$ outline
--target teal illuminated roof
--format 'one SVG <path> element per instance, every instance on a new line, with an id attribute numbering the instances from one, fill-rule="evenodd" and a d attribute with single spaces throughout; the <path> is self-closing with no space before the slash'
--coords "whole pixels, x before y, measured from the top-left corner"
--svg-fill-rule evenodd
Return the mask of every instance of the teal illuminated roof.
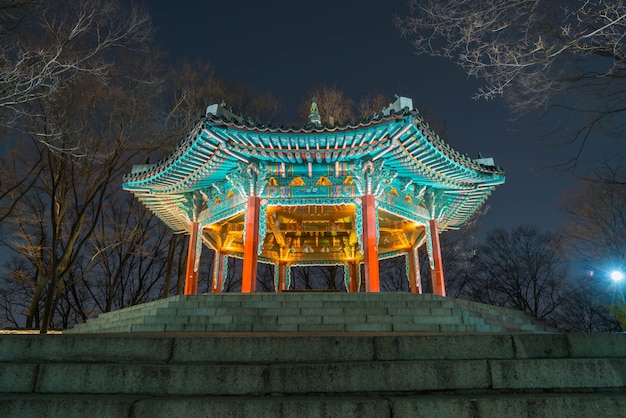
<path id="1" fill-rule="evenodd" d="M 125 176 L 123 187 L 133 193 L 157 215 L 176 231 L 188 230 L 188 217 L 182 207 L 190 192 L 209 189 L 224 182 L 228 173 L 237 169 L 238 164 L 256 163 L 275 171 L 287 167 L 293 175 L 308 176 L 343 171 L 348 175 L 363 161 L 372 161 L 394 173 L 393 182 L 395 189 L 427 187 L 438 192 L 438 212 L 434 214 L 443 229 L 458 227 L 480 207 L 496 186 L 505 182 L 504 169 L 491 164 L 483 164 L 490 159 L 475 160 L 453 149 L 435 134 L 412 107 L 411 99 L 399 98 L 391 107 L 368 119 L 335 127 L 312 124 L 299 127 L 287 127 L 258 124 L 232 114 L 222 107 L 215 105 L 209 107 L 206 114 L 197 124 L 188 137 L 184 139 L 168 157 L 152 165 L 135 166 L 132 173 Z"/>

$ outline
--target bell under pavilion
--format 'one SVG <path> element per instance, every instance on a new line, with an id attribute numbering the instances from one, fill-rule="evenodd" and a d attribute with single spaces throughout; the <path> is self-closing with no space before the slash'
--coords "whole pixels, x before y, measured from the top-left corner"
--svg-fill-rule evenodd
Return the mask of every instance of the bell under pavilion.
<path id="1" fill-rule="evenodd" d="M 189 235 L 184 294 L 197 294 L 199 260 L 204 244 L 215 251 L 211 290 L 219 293 L 223 288 L 227 257 L 242 258 L 242 293 L 255 292 L 258 262 L 274 264 L 274 287 L 279 293 L 290 287 L 290 267 L 305 265 L 343 265 L 346 288 L 349 292 L 380 292 L 379 259 L 404 255 L 411 292 L 422 293 L 418 250 L 425 242 L 429 260 L 433 293 L 446 296 L 439 238 L 441 231 L 459 228 L 478 210 L 495 188 L 505 181 L 504 171 L 489 158 L 472 159 L 454 150 L 435 134 L 424 121 L 409 98 L 397 97 L 395 102 L 378 114 L 357 123 L 340 126 L 323 125 L 314 102 L 307 126 L 289 128 L 263 125 L 233 114 L 222 105 L 211 105 L 192 131 L 168 157 L 155 164 L 136 165 L 124 179 L 123 186 L 175 232 Z"/>

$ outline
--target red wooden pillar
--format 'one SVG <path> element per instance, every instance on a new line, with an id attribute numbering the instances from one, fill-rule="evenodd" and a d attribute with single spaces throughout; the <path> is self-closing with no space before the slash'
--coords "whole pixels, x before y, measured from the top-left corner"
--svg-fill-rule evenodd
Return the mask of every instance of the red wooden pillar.
<path id="1" fill-rule="evenodd" d="M 409 271 L 410 293 L 416 293 L 421 294 L 422 290 L 420 272 L 419 257 L 417 245 L 408 251 L 408 255 Z"/>
<path id="2" fill-rule="evenodd" d="M 365 285 L 367 292 L 380 292 L 378 254 L 376 230 L 376 212 L 374 199 L 374 195 L 368 193 L 364 195 L 362 199 L 363 225 L 363 235 L 362 240 L 364 248 Z"/>
<path id="3" fill-rule="evenodd" d="M 276 264 L 276 268 L 278 268 L 278 287 L 275 292 L 281 292 L 285 290 L 286 290 L 286 274 L 287 264 L 284 262 L 278 262 L 280 263 Z"/>
<path id="4" fill-rule="evenodd" d="M 245 218 L 245 234 L 243 260 L 242 275 L 242 280 L 241 293 L 250 293 L 255 292 L 256 285 L 257 263 L 257 256 L 259 237 L 259 209 L 260 199 L 255 196 L 249 196 Z"/>
<path id="5" fill-rule="evenodd" d="M 348 261 L 349 275 L 350 280 L 349 285 L 349 292 L 354 293 L 359 292 L 360 279 L 358 275 L 359 271 L 358 267 L 360 267 L 356 261 Z"/>
<path id="6" fill-rule="evenodd" d="M 188 248 L 186 267 L 184 294 L 187 295 L 193 295 L 197 293 L 198 272 L 195 268 L 196 262 L 196 247 L 199 230 L 199 222 L 192 222 Z"/>
<path id="7" fill-rule="evenodd" d="M 223 286 L 224 274 L 224 269 L 225 255 L 220 251 L 216 249 L 213 267 L 213 278 L 212 293 L 221 293 Z"/>
<path id="8" fill-rule="evenodd" d="M 433 258 L 434 264 L 434 269 L 431 269 L 431 278 L 433 293 L 442 296 L 446 296 L 442 263 L 440 243 L 438 230 L 436 220 L 433 219 L 429 221 L 431 237 Z"/>

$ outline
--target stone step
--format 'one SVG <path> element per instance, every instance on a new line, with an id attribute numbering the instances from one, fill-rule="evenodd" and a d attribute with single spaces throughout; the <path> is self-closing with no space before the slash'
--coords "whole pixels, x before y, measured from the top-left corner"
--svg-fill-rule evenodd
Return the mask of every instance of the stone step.
<path id="1" fill-rule="evenodd" d="M 128 332 L 339 332 L 547 332 L 556 331 L 523 312 L 428 294 L 420 295 L 405 293 L 354 294 L 346 293 L 290 293 L 225 294 L 178 296 L 104 314 L 65 332 L 72 333 Z"/>
<path id="2" fill-rule="evenodd" d="M 626 333 L 592 334 L 403 334 L 332 333 L 328 334 L 284 333 L 209 334 L 123 334 L 20 335 L 0 334 L 0 363 L 7 363 L 145 363 L 163 364 L 178 363 L 207 363 L 224 364 L 241 362 L 252 363 L 352 361 L 425 360 L 449 359 L 454 360 L 494 359 L 501 360 L 532 359 L 626 358 Z"/>
<path id="3" fill-rule="evenodd" d="M 127 416 L 132 417 L 155 416 L 259 416 L 312 416 L 383 417 L 446 416 L 464 417 L 569 416 L 620 416 L 626 405 L 626 334 L 368 334 L 356 332 L 324 334 L 287 333 L 209 334 L 146 334 L 0 335 L 0 406 L 4 416 Z"/>
<path id="4" fill-rule="evenodd" d="M 610 393 L 514 394 L 446 395 L 435 394 L 395 396 L 372 395 L 368 396 L 341 396 L 245 397 L 218 397 L 206 396 L 160 397 L 136 395 L 84 395 L 80 396 L 59 394 L 51 395 L 27 394 L 0 396 L 0 406 L 5 417 L 39 417 L 44 416 L 69 418 L 91 416 L 101 418 L 185 417 L 190 418 L 256 417 L 261 418 L 322 417 L 369 418 L 418 418 L 447 417 L 470 418 L 531 417 L 536 418 L 621 416 L 626 406 L 626 393 Z"/>
<path id="5" fill-rule="evenodd" d="M 107 339 L 97 339 L 101 346 L 98 350 L 81 355 L 79 350 L 70 350 L 74 355 L 61 361 L 38 361 L 33 358 L 51 353 L 19 353 L 16 359 L 3 359 L 4 366 L 0 378 L 0 393 L 45 393 L 211 395 L 254 395 L 323 393 L 346 394 L 419 391 L 550 390 L 624 389 L 626 385 L 626 359 L 621 351 L 619 356 L 572 356 L 563 352 L 560 356 L 544 351 L 542 356 L 517 356 L 518 344 L 528 343 L 536 354 L 541 354 L 536 341 L 519 338 L 509 340 L 507 349 L 494 356 L 495 340 L 482 339 L 481 350 L 474 350 L 474 355 L 441 356 L 433 358 L 417 358 L 409 351 L 406 342 L 402 350 L 393 350 L 400 340 L 381 337 L 359 339 L 331 337 L 312 337 L 293 340 L 278 337 L 248 338 L 220 339 L 201 338 L 170 342 L 150 339 L 139 339 L 147 349 L 131 339 L 113 339 L 118 345 L 102 348 Z M 412 350 L 423 351 L 425 346 L 441 351 L 446 342 L 465 352 L 469 343 L 443 338 L 421 344 L 420 338 L 414 336 Z M 133 354 L 134 348 L 124 347 L 123 341 L 139 349 L 138 358 L 118 357 L 117 350 Z M 557 340 L 560 344 L 549 344 L 550 351 L 567 342 Z M 342 348 L 338 351 L 327 345 L 333 342 Z M 156 347 L 173 349 L 159 354 Z M 67 340 L 74 348 L 81 340 Z M 235 347 L 245 348 L 249 343 L 253 346 L 231 353 Z M 44 343 L 39 350 L 49 348 Z M 295 355 L 284 348 L 295 350 Z M 266 349 L 256 351 L 259 346 Z"/>
<path id="6" fill-rule="evenodd" d="M 274 394 L 285 396 L 326 393 L 336 395 L 388 394 L 410 392 L 434 392 L 481 393 L 488 390 L 501 391 L 550 391 L 622 390 L 626 389 L 626 358 L 596 359 L 442 360 L 383 361 L 257 364 L 207 364 L 201 363 L 179 364 L 33 363 L 4 365 L 3 374 L 11 377 L 0 379 L 0 392 L 5 393 L 123 394 L 215 396 L 270 396 Z"/>

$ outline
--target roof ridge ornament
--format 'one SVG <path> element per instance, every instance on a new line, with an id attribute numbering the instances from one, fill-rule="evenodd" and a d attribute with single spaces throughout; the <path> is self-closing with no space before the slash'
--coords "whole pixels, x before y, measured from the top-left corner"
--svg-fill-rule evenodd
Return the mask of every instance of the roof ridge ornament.
<path id="1" fill-rule="evenodd" d="M 237 115 L 232 111 L 232 107 L 227 107 L 226 100 L 221 100 L 223 101 L 219 104 L 216 103 L 208 106 L 206 110 L 205 115 L 206 116 L 212 115 L 223 120 L 228 120 L 240 124 L 244 124 L 247 119 L 241 116 Z"/>
<path id="2" fill-rule="evenodd" d="M 492 157 L 484 157 L 481 152 L 478 152 L 478 158 L 472 160 L 476 163 L 487 166 L 495 166 L 494 158 Z"/>
<path id="3" fill-rule="evenodd" d="M 411 98 L 399 96 L 396 93 L 394 96 L 394 102 L 389 104 L 389 106 L 383 109 L 382 112 L 384 116 L 388 116 L 393 113 L 399 112 L 406 109 L 410 111 L 414 110 L 413 106 L 413 102 Z"/>
<path id="4" fill-rule="evenodd" d="M 310 112 L 308 119 L 309 123 L 315 125 L 316 127 L 320 127 L 322 126 L 317 104 L 315 98 L 313 98 L 311 103 Z"/>

